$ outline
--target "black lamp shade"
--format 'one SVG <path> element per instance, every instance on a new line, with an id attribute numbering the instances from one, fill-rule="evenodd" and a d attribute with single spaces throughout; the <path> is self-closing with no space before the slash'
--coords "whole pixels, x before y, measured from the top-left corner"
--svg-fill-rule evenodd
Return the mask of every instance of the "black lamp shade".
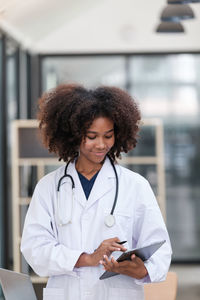
<path id="1" fill-rule="evenodd" d="M 163 11 L 161 15 L 161 21 L 168 22 L 178 22 L 181 20 L 185 20 L 194 18 L 194 14 L 193 11 L 189 5 L 179 4 L 169 4 Z"/>
<path id="2" fill-rule="evenodd" d="M 184 28 L 182 24 L 181 23 L 171 22 L 163 22 L 159 24 L 156 30 L 156 32 L 161 33 L 184 33 Z"/>
<path id="3" fill-rule="evenodd" d="M 168 0 L 168 2 L 167 0 L 168 4 L 183 4 L 196 3 L 200 3 L 200 0 Z"/>

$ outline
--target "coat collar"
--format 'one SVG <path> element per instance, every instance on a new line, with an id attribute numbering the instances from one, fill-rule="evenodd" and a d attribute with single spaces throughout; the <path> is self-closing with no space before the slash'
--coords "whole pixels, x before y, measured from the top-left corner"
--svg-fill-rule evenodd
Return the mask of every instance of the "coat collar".
<path id="1" fill-rule="evenodd" d="M 100 170 L 98 175 L 96 179 L 88 199 L 87 201 L 85 195 L 75 167 L 75 162 L 69 164 L 67 171 L 67 174 L 69 174 L 73 177 L 75 184 L 75 195 L 76 201 L 77 201 L 86 209 L 87 209 L 108 192 L 115 187 L 116 180 L 115 179 L 115 174 L 112 166 L 107 156 L 102 167 Z M 64 178 L 62 182 L 62 184 L 68 181 L 71 185 L 71 183 L 69 178 Z"/>
<path id="2" fill-rule="evenodd" d="M 115 178 L 115 174 L 112 166 L 108 158 L 107 157 L 96 179 L 93 187 L 89 196 L 86 207 L 88 208 L 101 198 L 107 193 L 115 187 L 115 181 L 111 179 Z"/>

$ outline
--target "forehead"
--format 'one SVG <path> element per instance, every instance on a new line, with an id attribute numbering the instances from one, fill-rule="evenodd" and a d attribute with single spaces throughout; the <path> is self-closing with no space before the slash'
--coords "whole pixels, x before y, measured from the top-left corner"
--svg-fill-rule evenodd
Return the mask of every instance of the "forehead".
<path id="1" fill-rule="evenodd" d="M 95 119 L 94 120 L 91 125 L 88 129 L 88 131 L 107 131 L 113 129 L 114 125 L 114 122 L 110 119 L 106 117 L 99 117 Z"/>

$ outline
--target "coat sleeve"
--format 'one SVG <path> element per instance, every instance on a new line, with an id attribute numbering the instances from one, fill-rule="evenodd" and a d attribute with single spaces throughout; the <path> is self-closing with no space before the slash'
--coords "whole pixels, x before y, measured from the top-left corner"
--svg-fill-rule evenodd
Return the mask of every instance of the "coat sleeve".
<path id="1" fill-rule="evenodd" d="M 133 243 L 136 248 L 146 246 L 163 240 L 167 241 L 144 263 L 147 269 L 148 273 L 146 277 L 141 280 L 136 281 L 140 284 L 143 283 L 157 282 L 165 280 L 168 270 L 170 265 L 172 252 L 169 237 L 163 218 L 156 200 L 152 190 L 147 180 L 145 180 L 140 187 L 138 193 L 136 204 L 136 209 L 133 232 L 134 230 Z"/>
<path id="2" fill-rule="evenodd" d="M 52 190 L 51 186 L 42 184 L 39 182 L 35 189 L 25 220 L 21 244 L 21 250 L 26 260 L 36 273 L 41 276 L 50 276 L 68 274 L 76 277 L 76 272 L 73 272 L 74 267 L 79 257 L 83 251 L 79 249 L 69 249 L 64 245 L 59 243 L 57 236 L 57 232 L 55 224 L 52 196 Z"/>

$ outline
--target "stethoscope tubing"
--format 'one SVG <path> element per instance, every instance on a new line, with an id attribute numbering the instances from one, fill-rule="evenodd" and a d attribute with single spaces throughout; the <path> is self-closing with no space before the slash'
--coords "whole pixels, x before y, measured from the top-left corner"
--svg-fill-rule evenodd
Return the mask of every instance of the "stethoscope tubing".
<path id="1" fill-rule="evenodd" d="M 67 169 L 70 162 L 69 160 L 65 167 L 64 174 L 59 180 L 58 183 L 57 188 L 57 192 L 61 191 L 60 190 L 61 183 L 62 181 L 65 177 L 69 177 L 71 180 L 72 185 L 72 189 L 75 189 L 75 185 L 73 177 L 71 175 L 67 174 Z"/>
<path id="2" fill-rule="evenodd" d="M 73 208 L 75 183 L 73 178 L 71 175 L 67 174 L 67 169 L 70 162 L 69 160 L 65 167 L 64 174 L 59 180 L 58 183 L 57 187 L 58 197 L 58 212 L 59 224 L 60 226 L 68 224 L 62 222 L 59 216 L 59 208 L 60 196 L 59 198 L 60 191 L 60 187 L 63 179 L 66 177 L 70 178 L 72 185 L 72 204 L 71 217 L 69 222 L 67 223 L 71 223 L 72 219 L 72 212 Z M 110 157 L 108 156 L 109 159 L 114 171 L 116 180 L 116 187 L 114 200 L 112 208 L 109 216 L 113 219 L 111 219 L 111 224 L 115 222 L 114 220 L 114 216 L 113 216 L 117 201 L 119 188 L 119 181 L 116 169 L 114 163 Z M 106 225 L 110 227 L 114 225 Z"/>
<path id="3" fill-rule="evenodd" d="M 114 202 L 111 210 L 110 215 L 113 215 L 114 213 L 115 207 L 117 202 L 118 194 L 119 186 L 119 182 L 117 172 L 114 164 L 111 158 L 108 156 L 109 159 L 114 171 L 116 180 L 116 188 Z"/>

